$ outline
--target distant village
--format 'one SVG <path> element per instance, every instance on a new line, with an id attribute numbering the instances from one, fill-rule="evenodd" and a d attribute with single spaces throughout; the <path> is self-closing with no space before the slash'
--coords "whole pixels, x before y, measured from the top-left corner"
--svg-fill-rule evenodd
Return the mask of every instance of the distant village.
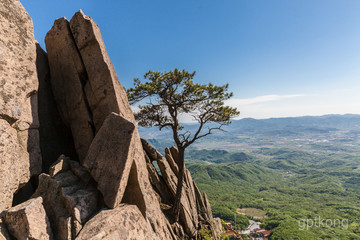
<path id="1" fill-rule="evenodd" d="M 237 231 L 232 227 L 231 223 L 227 223 L 224 227 L 225 233 L 225 238 L 228 237 L 229 239 L 242 240 L 248 239 L 249 240 L 267 240 L 271 233 L 271 230 L 267 230 L 263 228 L 260 228 L 260 222 L 255 222 L 257 221 L 249 220 L 250 224 L 246 230 L 238 231 Z M 244 234 L 248 236 L 248 238 L 243 238 Z"/>

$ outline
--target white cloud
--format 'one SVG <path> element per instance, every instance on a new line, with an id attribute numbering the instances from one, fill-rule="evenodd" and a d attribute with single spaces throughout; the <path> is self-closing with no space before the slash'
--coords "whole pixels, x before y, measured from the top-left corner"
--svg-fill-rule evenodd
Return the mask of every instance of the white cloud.
<path id="1" fill-rule="evenodd" d="M 243 105 L 248 105 L 252 104 L 268 102 L 280 100 L 284 99 L 298 97 L 302 97 L 306 95 L 300 94 L 294 94 L 292 95 L 268 95 L 260 96 L 252 98 L 248 98 L 244 99 L 234 98 L 227 101 L 226 100 L 226 105 L 237 107 Z"/>

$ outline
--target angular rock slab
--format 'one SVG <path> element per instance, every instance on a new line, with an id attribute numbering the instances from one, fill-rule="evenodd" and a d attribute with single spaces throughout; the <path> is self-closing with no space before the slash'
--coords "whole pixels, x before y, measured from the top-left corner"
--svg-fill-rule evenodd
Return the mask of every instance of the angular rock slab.
<path id="1" fill-rule="evenodd" d="M 149 158 L 150 158 L 150 162 L 155 161 L 162 158 L 162 156 L 149 142 L 144 139 L 141 139 L 141 142 L 144 149 Z"/>
<path id="2" fill-rule="evenodd" d="M 21 143 L 25 151 L 29 152 L 30 170 L 31 175 L 39 174 L 41 171 L 41 159 L 38 128 L 39 124 L 37 114 L 37 100 L 36 96 L 38 87 L 37 75 L 37 71 L 35 62 L 36 58 L 36 49 L 32 21 L 28 14 L 18 0 L 0 0 L 0 96 L 0 119 L 6 120 L 9 124 L 18 129 L 20 133 Z"/>
<path id="3" fill-rule="evenodd" d="M 110 208 L 116 208 L 121 203 L 127 184 L 131 168 L 133 164 L 136 145 L 134 142 L 136 139 L 134 134 L 135 128 L 134 124 L 128 121 L 119 115 L 114 113 L 111 113 L 104 122 L 93 141 L 90 147 L 87 155 L 83 162 L 83 166 L 89 171 L 91 175 L 98 184 L 97 188 L 103 195 L 105 204 Z"/>
<path id="4" fill-rule="evenodd" d="M 194 187 L 197 201 L 198 201 L 199 206 L 201 214 L 201 215 L 203 218 L 205 220 L 209 222 L 212 220 L 212 214 L 210 217 L 209 215 L 207 207 L 204 202 L 202 195 L 196 184 L 194 182 Z"/>
<path id="5" fill-rule="evenodd" d="M 79 157 L 80 161 L 85 157 L 94 136 L 93 126 L 91 114 L 83 88 L 87 81 L 87 74 L 70 30 L 69 22 L 65 17 L 55 20 L 53 27 L 46 35 L 45 40 L 51 76 L 51 84 L 55 101 L 64 124 L 70 128 L 73 136 L 75 148 Z"/>
<path id="6" fill-rule="evenodd" d="M 106 119 L 98 132 L 91 145 L 87 156 L 84 160 L 83 165 L 90 173 L 94 179 L 98 184 L 98 189 L 103 195 L 105 204 L 110 208 L 115 208 L 122 203 L 126 203 L 136 205 L 140 211 L 150 224 L 155 233 L 158 235 L 159 239 L 172 239 L 174 235 L 170 225 L 161 210 L 159 202 L 153 189 L 150 182 L 143 150 L 136 126 L 131 122 L 112 112 Z"/>
<path id="7" fill-rule="evenodd" d="M 207 196 L 205 192 L 203 192 L 204 206 L 206 210 L 206 213 L 210 220 L 214 219 L 213 218 L 211 206 L 208 200 Z"/>
<path id="8" fill-rule="evenodd" d="M 12 128 L 7 121 L 0 119 L 0 187 L 0 213 L 4 210 L 11 207 L 13 199 L 13 194 L 30 179 L 30 174 L 29 167 L 30 169 L 29 157 L 28 153 L 24 150 L 23 146 L 19 142 L 20 137 L 16 129 Z"/>
<path id="9" fill-rule="evenodd" d="M 88 81 L 85 86 L 85 90 L 93 116 L 93 120 L 97 131 L 100 129 L 107 116 L 112 112 L 120 114 L 121 116 L 135 124 L 135 120 L 127 98 L 126 92 L 120 83 L 113 66 L 109 58 L 98 26 L 90 17 L 86 15 L 81 10 L 72 17 L 70 24 L 71 30 L 78 48 L 88 76 Z"/>
<path id="10" fill-rule="evenodd" d="M 145 219 L 137 207 L 133 205 L 122 205 L 117 208 L 109 210 L 103 210 L 86 223 L 76 240 L 125 240 L 132 239 L 145 240 L 157 239 L 149 224 Z"/>
<path id="11" fill-rule="evenodd" d="M 5 215 L 5 222 L 12 236 L 19 240 L 31 239 L 36 240 L 42 240 L 53 239 L 52 232 L 49 221 L 44 208 L 42 204 L 42 198 L 38 197 L 27 201 L 8 210 Z"/>
<path id="12" fill-rule="evenodd" d="M 170 149 L 168 148 L 166 148 L 165 151 L 165 157 L 167 160 L 172 170 L 175 174 L 177 176 L 179 176 L 179 170 L 178 166 L 173 157 L 173 155 Z"/>

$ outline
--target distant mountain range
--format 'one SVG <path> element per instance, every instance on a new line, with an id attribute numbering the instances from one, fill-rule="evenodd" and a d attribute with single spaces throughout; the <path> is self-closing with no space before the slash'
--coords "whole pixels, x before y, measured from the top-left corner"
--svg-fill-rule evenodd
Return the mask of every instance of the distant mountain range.
<path id="1" fill-rule="evenodd" d="M 283 147 L 287 142 L 291 141 L 293 146 L 314 144 L 331 145 L 335 144 L 350 147 L 355 144 L 358 144 L 360 139 L 360 115 L 354 114 L 347 114 L 343 115 L 306 116 L 302 117 L 274 118 L 266 119 L 257 119 L 247 118 L 239 120 L 233 120 L 230 125 L 224 127 L 225 132 L 219 131 L 214 131 L 214 133 L 196 142 L 192 147 L 198 149 L 219 149 L 235 151 L 241 150 L 245 150 L 249 148 L 263 146 L 272 146 Z M 139 128 L 141 137 L 150 140 L 156 147 L 160 147 L 160 150 L 173 144 L 170 130 L 165 130 L 159 131 L 156 127 L 148 128 L 143 128 Z M 185 130 L 194 131 L 198 128 L 196 124 L 185 124 Z"/>

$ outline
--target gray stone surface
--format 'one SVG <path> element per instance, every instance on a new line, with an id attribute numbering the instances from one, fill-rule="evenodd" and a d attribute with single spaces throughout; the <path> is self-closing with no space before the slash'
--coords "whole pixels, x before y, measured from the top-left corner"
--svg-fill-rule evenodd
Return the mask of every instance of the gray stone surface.
<path id="1" fill-rule="evenodd" d="M 210 220 L 214 219 L 213 218 L 211 206 L 208 200 L 207 195 L 204 191 L 203 194 L 203 196 L 204 206 L 206 210 L 207 215 L 209 219 Z"/>

